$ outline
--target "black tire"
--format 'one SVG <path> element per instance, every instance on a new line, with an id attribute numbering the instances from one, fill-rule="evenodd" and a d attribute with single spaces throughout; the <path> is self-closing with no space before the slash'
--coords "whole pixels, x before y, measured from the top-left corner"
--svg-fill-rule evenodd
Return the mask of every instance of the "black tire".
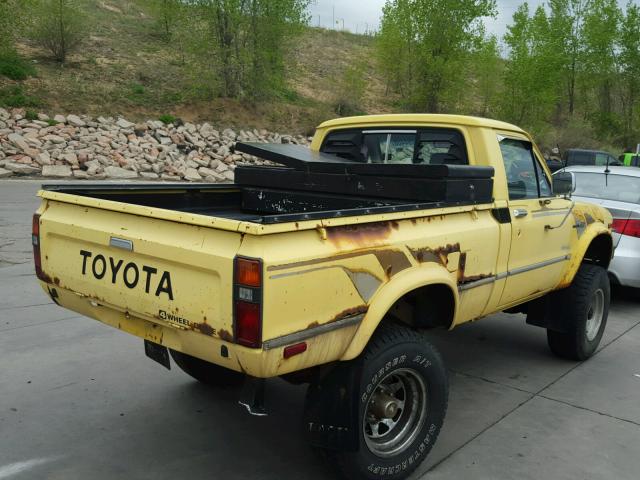
<path id="1" fill-rule="evenodd" d="M 169 349 L 171 356 L 180 369 L 197 380 L 208 385 L 222 387 L 234 387 L 239 386 L 243 383 L 245 376 L 244 374 L 228 369 L 219 366 L 181 352 Z"/>
<path id="2" fill-rule="evenodd" d="M 582 264 L 579 269 L 570 287 L 562 291 L 554 308 L 561 317 L 559 323 L 563 325 L 565 333 L 547 329 L 547 339 L 550 350 L 556 355 L 563 358 L 582 361 L 587 359 L 594 354 L 602 338 L 607 322 L 610 300 L 610 282 L 606 270 L 599 266 L 588 264 Z"/>
<path id="3" fill-rule="evenodd" d="M 359 449 L 353 453 L 327 449 L 327 454 L 346 479 L 404 479 L 424 460 L 435 442 L 444 420 L 448 401 L 448 376 L 439 352 L 417 332 L 407 328 L 391 324 L 382 324 L 362 355 L 361 372 L 358 393 L 359 412 L 355 425 L 348 426 L 359 431 Z M 399 382 L 403 384 L 402 390 L 395 390 L 394 398 L 406 402 L 411 398 L 414 409 L 398 409 L 393 417 L 381 420 L 372 413 L 376 408 L 374 398 L 385 398 L 382 388 L 389 388 L 386 392 L 391 392 L 396 384 L 392 382 Z M 404 426 L 409 425 L 412 412 L 417 415 L 414 428 L 407 428 L 402 441 L 395 452 L 393 448 L 384 451 L 383 442 L 393 438 L 392 433 L 405 430 Z M 397 422 L 377 440 L 374 437 L 373 427 L 379 436 L 383 421 Z M 426 389 L 421 409 L 419 394 L 410 392 L 414 386 L 417 393 L 420 388 L 420 381 Z"/>

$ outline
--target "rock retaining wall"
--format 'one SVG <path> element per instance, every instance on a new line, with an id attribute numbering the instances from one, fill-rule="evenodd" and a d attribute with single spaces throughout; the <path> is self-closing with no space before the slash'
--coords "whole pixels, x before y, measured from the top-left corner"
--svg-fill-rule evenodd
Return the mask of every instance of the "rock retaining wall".
<path id="1" fill-rule="evenodd" d="M 53 119 L 44 114 L 38 114 L 36 119 L 27 119 L 24 109 L 7 110 L 0 108 L 0 178 L 22 176 L 38 176 L 55 178 L 96 179 L 153 179 L 213 182 L 233 182 L 233 173 L 236 163 L 268 164 L 250 155 L 232 153 L 236 141 L 309 144 L 310 139 L 302 136 L 283 135 L 263 130 L 217 130 L 208 123 L 196 124 L 178 121 L 174 124 L 165 124 L 159 121 L 150 120 L 143 123 L 132 123 L 123 118 L 92 117 L 73 115 L 56 115 Z"/>

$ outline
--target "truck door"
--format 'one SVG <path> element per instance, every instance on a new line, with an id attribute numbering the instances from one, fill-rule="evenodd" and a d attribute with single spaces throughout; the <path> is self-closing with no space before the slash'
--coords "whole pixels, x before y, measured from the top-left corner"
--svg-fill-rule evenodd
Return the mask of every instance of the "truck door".
<path id="1" fill-rule="evenodd" d="M 508 203 L 512 225 L 511 242 L 507 271 L 498 274 L 506 277 L 504 289 L 499 304 L 505 308 L 514 303 L 520 303 L 523 299 L 536 296 L 555 287 L 559 282 L 569 257 L 572 228 L 574 222 L 569 218 L 572 201 L 552 195 L 551 182 L 529 140 L 499 136 L 498 139 L 506 173 L 509 199 Z"/>

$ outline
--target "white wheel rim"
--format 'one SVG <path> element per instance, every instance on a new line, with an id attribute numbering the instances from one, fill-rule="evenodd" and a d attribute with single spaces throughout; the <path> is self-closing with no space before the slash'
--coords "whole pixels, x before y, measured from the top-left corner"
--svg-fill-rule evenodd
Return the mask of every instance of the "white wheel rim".
<path id="1" fill-rule="evenodd" d="M 602 289 L 598 289 L 594 293 L 587 311 L 586 334 L 587 339 L 591 342 L 596 338 L 602 324 L 604 313 L 604 293 Z"/>

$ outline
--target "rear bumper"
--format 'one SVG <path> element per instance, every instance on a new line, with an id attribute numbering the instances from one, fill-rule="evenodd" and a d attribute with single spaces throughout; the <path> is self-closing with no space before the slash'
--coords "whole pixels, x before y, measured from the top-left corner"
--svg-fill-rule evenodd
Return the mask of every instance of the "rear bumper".
<path id="1" fill-rule="evenodd" d="M 616 248 L 614 257 L 609 267 L 609 272 L 620 285 L 632 287 L 640 288 L 640 238 L 631 237 L 623 234 Z"/>
<path id="2" fill-rule="evenodd" d="M 246 348 L 229 341 L 195 331 L 181 328 L 157 319 L 147 319 L 135 316 L 98 303 L 95 299 L 80 295 L 66 289 L 40 281 L 41 287 L 61 306 L 141 338 L 207 361 L 226 368 L 258 378 L 269 378 L 301 370 L 340 359 L 348 347 L 360 323 L 358 323 L 305 339 L 308 351 L 285 360 L 283 352 L 287 344 L 274 346 L 265 341 L 269 348 L 259 349 Z"/>

